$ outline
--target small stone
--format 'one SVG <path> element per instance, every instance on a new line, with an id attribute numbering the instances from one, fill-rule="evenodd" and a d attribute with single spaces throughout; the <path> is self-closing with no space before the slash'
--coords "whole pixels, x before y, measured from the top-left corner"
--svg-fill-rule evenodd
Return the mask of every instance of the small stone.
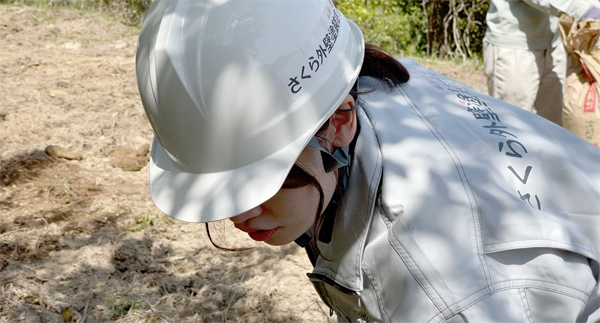
<path id="1" fill-rule="evenodd" d="M 136 150 L 136 156 L 147 156 L 150 150 L 150 145 L 147 143 L 145 143 Z"/>
<path id="2" fill-rule="evenodd" d="M 24 94 L 25 98 L 29 100 L 39 101 L 40 99 L 40 92 L 36 90 L 29 90 L 31 91 L 26 91 Z"/>
<path id="3" fill-rule="evenodd" d="M 42 323 L 40 316 L 33 312 L 29 311 L 25 311 L 19 315 L 18 319 L 24 323 Z"/>
<path id="4" fill-rule="evenodd" d="M 149 159 L 148 153 L 149 151 L 149 144 L 145 144 L 138 148 L 139 149 L 134 149 L 128 146 L 122 146 L 116 147 L 107 155 L 111 157 L 111 165 L 114 167 L 120 168 L 126 171 L 138 171 L 144 167 L 148 163 Z"/>
<path id="5" fill-rule="evenodd" d="M 53 145 L 50 145 L 46 147 L 45 151 L 49 156 L 58 158 L 62 158 L 70 160 L 79 160 L 83 159 L 83 158 L 82 154 L 77 152 L 73 152 L 61 147 Z"/>
<path id="6" fill-rule="evenodd" d="M 69 82 L 62 80 L 61 80 L 56 83 L 56 84 L 58 87 L 67 88 L 69 87 Z"/>
<path id="7" fill-rule="evenodd" d="M 40 313 L 42 323 L 64 323 L 65 321 L 61 314 L 51 312 L 47 311 L 44 311 Z"/>
<path id="8" fill-rule="evenodd" d="M 63 45 L 63 47 L 66 49 L 79 49 L 81 46 L 81 44 L 77 42 L 68 42 Z"/>

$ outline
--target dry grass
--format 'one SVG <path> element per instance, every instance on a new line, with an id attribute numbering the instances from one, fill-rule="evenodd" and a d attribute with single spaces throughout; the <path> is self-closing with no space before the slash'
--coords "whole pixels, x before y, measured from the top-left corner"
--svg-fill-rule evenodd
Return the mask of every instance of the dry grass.
<path id="1" fill-rule="evenodd" d="M 134 173 L 113 167 L 110 152 L 126 146 L 136 148 L 151 142 L 152 132 L 141 106 L 135 78 L 134 63 L 138 28 L 129 26 L 101 12 L 59 8 L 48 9 L 14 4 L 0 4 L 0 196 L 0 322 L 83 322 L 150 322 L 328 322 L 329 317 L 304 274 L 311 270 L 308 260 L 301 249 L 293 245 L 280 248 L 261 246 L 247 252 L 223 252 L 214 248 L 206 238 L 203 225 L 182 223 L 170 219 L 155 209 L 147 194 L 147 166 Z M 82 161 L 49 157 L 44 151 L 48 145 L 56 145 L 83 156 Z"/>

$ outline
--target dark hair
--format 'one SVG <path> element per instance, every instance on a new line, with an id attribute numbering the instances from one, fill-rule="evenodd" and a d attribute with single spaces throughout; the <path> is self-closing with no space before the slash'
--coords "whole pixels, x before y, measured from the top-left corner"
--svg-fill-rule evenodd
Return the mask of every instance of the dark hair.
<path id="1" fill-rule="evenodd" d="M 362 67 L 360 72 L 359 77 L 367 76 L 377 79 L 384 84 L 391 88 L 406 82 L 410 79 L 410 75 L 404 66 L 397 60 L 376 46 L 369 44 L 365 44 L 365 55 Z"/>
<path id="2" fill-rule="evenodd" d="M 390 89 L 408 81 L 410 77 L 408 72 L 404 66 L 394 58 L 376 46 L 369 44 L 365 44 L 365 54 L 363 63 L 359 74 L 359 78 L 365 76 L 375 78 L 385 85 Z M 299 166 L 294 163 L 281 189 L 287 189 L 298 188 L 308 186 L 312 186 L 319 192 L 319 203 L 316 212 L 316 222 L 312 236 L 315 243 L 318 238 L 318 234 L 323 220 L 321 214 L 323 213 L 324 195 L 323 190 L 317 179 Z M 211 238 L 208 224 L 206 224 L 206 229 L 210 240 L 213 245 L 221 250 L 236 251 L 246 250 L 249 248 L 241 248 L 231 249 L 218 246 Z M 328 119 L 317 132 L 316 137 L 324 139 L 323 135 L 328 130 L 330 125 Z M 350 93 L 356 101 L 359 95 L 365 93 L 358 91 L 357 87 L 358 79 L 354 85 Z M 331 149 L 330 145 L 326 145 L 326 149 Z"/>

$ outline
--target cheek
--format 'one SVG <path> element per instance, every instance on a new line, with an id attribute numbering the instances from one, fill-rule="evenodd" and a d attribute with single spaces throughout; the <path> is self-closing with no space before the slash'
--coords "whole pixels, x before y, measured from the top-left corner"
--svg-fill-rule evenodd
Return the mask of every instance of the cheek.
<path id="1" fill-rule="evenodd" d="M 278 194 L 273 197 L 271 203 L 267 203 L 271 207 L 272 214 L 280 221 L 282 225 L 289 225 L 309 222 L 311 226 L 316 216 L 317 210 L 319 203 L 319 194 L 317 190 L 311 186 L 301 187 L 301 188 L 281 190 Z"/>
<path id="2" fill-rule="evenodd" d="M 295 189 L 282 190 L 270 200 L 262 205 L 268 209 L 279 230 L 273 237 L 265 242 L 268 244 L 278 246 L 292 242 L 299 237 L 311 227 L 315 221 L 319 199 L 319 195 L 316 189 L 309 187 L 304 187 Z"/>

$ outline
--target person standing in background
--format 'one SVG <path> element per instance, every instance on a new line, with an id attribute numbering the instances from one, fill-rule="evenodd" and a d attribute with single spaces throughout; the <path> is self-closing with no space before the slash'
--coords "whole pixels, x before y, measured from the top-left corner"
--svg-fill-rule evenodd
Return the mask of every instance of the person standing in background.
<path id="1" fill-rule="evenodd" d="M 529 111 L 533 112 L 557 124 L 562 126 L 562 105 L 566 74 L 566 54 L 560 38 L 559 16 L 564 13 L 571 16 L 576 20 L 600 19 L 600 2 L 593 0 L 490 0 L 490 6 L 486 17 L 487 25 L 483 48 L 484 67 L 490 95 Z"/>

